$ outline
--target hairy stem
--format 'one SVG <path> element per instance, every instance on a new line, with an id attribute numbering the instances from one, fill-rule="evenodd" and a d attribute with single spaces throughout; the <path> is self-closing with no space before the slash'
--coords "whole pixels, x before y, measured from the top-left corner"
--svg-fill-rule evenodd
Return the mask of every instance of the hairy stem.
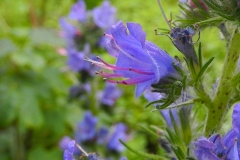
<path id="1" fill-rule="evenodd" d="M 214 95 L 212 106 L 207 106 L 208 108 L 208 117 L 206 126 L 205 131 L 205 135 L 208 136 L 219 130 L 222 125 L 224 119 L 227 112 L 229 108 L 229 103 L 233 89 L 231 85 L 231 80 L 236 69 L 238 62 L 240 52 L 239 45 L 240 37 L 240 33 L 237 32 L 237 29 L 235 29 L 232 36 L 225 59 L 221 77 L 215 96 Z"/>

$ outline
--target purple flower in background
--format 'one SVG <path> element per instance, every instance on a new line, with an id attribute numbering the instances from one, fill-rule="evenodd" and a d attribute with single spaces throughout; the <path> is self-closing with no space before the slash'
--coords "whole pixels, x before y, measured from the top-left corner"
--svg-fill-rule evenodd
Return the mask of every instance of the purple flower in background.
<path id="1" fill-rule="evenodd" d="M 59 22 L 61 27 L 63 31 L 63 36 L 66 40 L 68 48 L 69 47 L 74 47 L 74 43 L 73 39 L 77 32 L 77 28 L 71 24 L 64 18 L 60 18 Z"/>
<path id="2" fill-rule="evenodd" d="M 97 96 L 100 102 L 105 105 L 109 106 L 113 106 L 116 100 L 122 95 L 122 91 L 118 88 L 116 84 L 108 83 L 107 82 L 103 91 L 98 92 L 98 95 Z"/>
<path id="3" fill-rule="evenodd" d="M 126 141 L 127 139 L 127 135 L 126 133 L 127 129 L 125 125 L 121 123 L 119 123 L 115 125 L 113 132 L 108 140 L 108 141 L 107 145 L 108 149 L 113 150 L 120 152 L 124 150 L 124 146 L 120 143 L 119 139 L 123 140 L 121 141 Z"/>
<path id="4" fill-rule="evenodd" d="M 62 150 L 64 150 L 68 149 L 68 143 L 73 140 L 69 137 L 68 136 L 64 136 L 60 142 L 59 145 Z"/>
<path id="5" fill-rule="evenodd" d="M 77 72 L 84 70 L 89 72 L 89 73 L 93 72 L 92 67 L 92 65 L 88 63 L 84 60 L 86 55 L 87 56 L 92 57 L 92 55 L 90 53 L 90 48 L 89 44 L 85 44 L 83 51 L 78 51 L 74 48 L 72 48 L 68 47 L 67 52 L 68 50 L 68 59 L 67 63 L 69 67 L 70 67 L 72 71 Z"/>
<path id="6" fill-rule="evenodd" d="M 91 112 L 86 112 L 84 115 L 84 117 L 82 121 L 78 123 L 78 127 L 76 133 L 76 141 L 80 143 L 86 141 L 94 139 L 94 138 L 96 134 L 96 124 L 98 120 L 97 121 L 97 117 L 94 117 Z"/>
<path id="7" fill-rule="evenodd" d="M 109 82 L 114 83 L 118 83 L 126 85 L 132 85 L 136 84 L 136 88 L 135 95 L 138 97 L 148 88 L 152 85 L 150 84 L 158 83 L 160 79 L 166 76 L 174 76 L 176 72 L 172 65 L 173 59 L 165 52 L 150 42 L 146 41 L 146 33 L 142 29 L 141 24 L 133 23 L 128 23 L 126 28 L 120 20 L 117 24 L 112 26 L 111 31 L 112 35 L 108 35 L 111 39 L 107 47 L 108 52 L 113 56 L 117 58 L 116 65 L 112 65 L 107 63 L 99 58 L 100 62 L 95 61 L 88 59 L 92 63 L 106 69 L 111 70 L 115 73 L 114 74 L 101 72 L 96 73 L 103 77 Z M 124 80 L 118 80 L 120 78 L 124 78 Z M 128 35 L 127 28 L 129 31 Z M 117 78 L 117 80 L 113 78 Z"/>
<path id="8" fill-rule="evenodd" d="M 232 124 L 233 128 L 222 138 L 219 134 L 216 134 L 212 136 L 208 139 L 204 137 L 200 137 L 195 143 L 196 147 L 194 152 L 196 157 L 200 160 L 220 160 L 224 159 L 229 160 L 239 160 L 240 158 L 240 131 L 239 133 L 240 125 L 240 103 L 239 103 L 234 106 L 232 117 Z"/>
<path id="9" fill-rule="evenodd" d="M 107 141 L 107 137 L 109 132 L 107 128 L 103 127 L 101 128 L 100 128 L 97 134 L 97 143 L 99 144 L 103 144 Z"/>
<path id="10" fill-rule="evenodd" d="M 73 140 L 68 143 L 68 147 L 64 152 L 63 159 L 66 160 L 74 160 L 74 153 L 75 143 L 77 143 Z"/>
<path id="11" fill-rule="evenodd" d="M 84 1 L 82 0 L 78 0 L 78 2 L 73 5 L 69 14 L 69 18 L 75 20 L 79 20 L 77 21 L 83 22 L 85 21 L 87 17 L 86 12 L 86 6 Z"/>
<path id="12" fill-rule="evenodd" d="M 110 27 L 116 22 L 116 18 L 115 16 L 116 12 L 116 8 L 112 6 L 111 5 L 109 1 L 104 1 L 100 7 L 97 7 L 93 9 L 93 19 L 96 25 L 101 28 L 106 29 Z"/>

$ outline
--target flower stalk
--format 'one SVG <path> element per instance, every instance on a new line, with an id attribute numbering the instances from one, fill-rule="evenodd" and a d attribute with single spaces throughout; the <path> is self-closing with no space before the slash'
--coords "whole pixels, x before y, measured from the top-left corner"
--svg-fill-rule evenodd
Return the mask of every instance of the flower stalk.
<path id="1" fill-rule="evenodd" d="M 231 85 L 231 80 L 236 69 L 238 62 L 240 52 L 239 48 L 240 34 L 237 29 L 236 27 L 233 32 L 231 40 L 229 44 L 228 52 L 225 58 L 224 65 L 222 72 L 221 78 L 219 83 L 217 89 L 215 96 L 214 95 L 212 106 L 207 106 L 208 110 L 208 117 L 206 126 L 205 131 L 205 135 L 208 136 L 219 130 L 222 125 L 223 121 L 228 110 L 230 106 L 229 107 L 229 102 L 231 97 L 231 93 L 234 89 Z"/>

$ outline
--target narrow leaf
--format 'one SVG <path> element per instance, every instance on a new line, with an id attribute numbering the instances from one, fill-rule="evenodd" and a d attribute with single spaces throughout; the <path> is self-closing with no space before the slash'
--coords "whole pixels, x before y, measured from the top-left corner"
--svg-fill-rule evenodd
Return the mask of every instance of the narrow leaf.
<path id="1" fill-rule="evenodd" d="M 158 155 L 149 154 L 147 153 L 141 152 L 130 147 L 120 139 L 119 140 L 127 149 L 136 154 L 143 157 L 151 159 L 162 160 L 166 160 L 166 158 Z"/>

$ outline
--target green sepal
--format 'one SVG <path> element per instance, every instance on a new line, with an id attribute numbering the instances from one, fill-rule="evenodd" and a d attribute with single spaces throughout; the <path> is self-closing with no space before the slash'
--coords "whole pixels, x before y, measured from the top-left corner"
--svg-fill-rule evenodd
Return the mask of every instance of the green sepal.
<path id="1" fill-rule="evenodd" d="M 200 68 L 202 68 L 202 55 L 201 46 L 201 42 L 199 43 L 198 52 L 198 63 Z"/>
<path id="2" fill-rule="evenodd" d="M 196 78 L 196 82 L 195 80 L 196 83 L 195 84 L 199 83 L 198 82 L 201 78 L 204 73 L 213 60 L 215 58 L 213 57 L 207 61 L 200 70 Z"/>
<path id="3" fill-rule="evenodd" d="M 136 154 L 137 155 L 147 158 L 151 159 L 162 160 L 167 160 L 167 158 L 162 156 L 150 154 L 142 152 L 139 151 L 132 148 L 125 143 L 120 139 L 119 138 L 120 143 L 124 145 L 128 150 Z"/>
<path id="4" fill-rule="evenodd" d="M 163 99 L 157 100 L 149 103 L 144 107 L 145 109 L 149 107 L 151 105 L 159 103 L 164 103 L 165 99 L 164 97 Z"/>
<path id="5" fill-rule="evenodd" d="M 184 142 L 182 141 L 181 137 L 178 136 L 172 131 L 168 128 L 166 128 L 166 130 L 168 134 L 168 136 L 166 137 L 172 146 L 171 147 L 175 154 L 178 158 L 179 159 L 185 159 L 185 157 L 186 157 L 184 153 L 185 153 L 185 150 L 184 151 L 181 149 L 185 149 L 185 146 Z"/>
<path id="6" fill-rule="evenodd" d="M 160 136 L 148 128 L 142 125 L 140 125 L 138 126 L 149 134 L 158 139 L 159 137 Z"/>
<path id="7" fill-rule="evenodd" d="M 177 72 L 183 77 L 185 76 L 185 73 L 184 72 L 177 64 L 173 62 L 172 65 Z"/>

